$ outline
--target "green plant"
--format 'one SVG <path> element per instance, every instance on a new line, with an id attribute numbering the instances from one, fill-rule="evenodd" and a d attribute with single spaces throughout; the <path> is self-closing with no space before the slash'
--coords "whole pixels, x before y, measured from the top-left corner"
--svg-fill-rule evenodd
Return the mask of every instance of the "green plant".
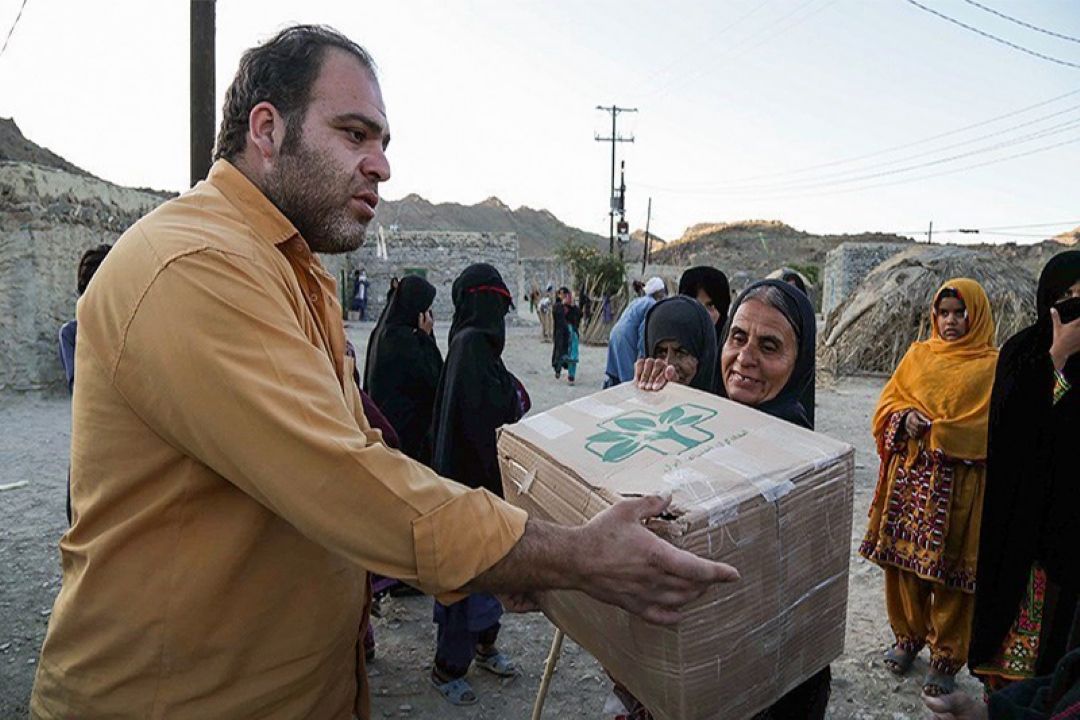
<path id="1" fill-rule="evenodd" d="M 820 284 L 820 267 L 815 265 L 801 265 L 793 264 L 788 267 L 803 275 L 807 279 L 817 288 Z"/>
<path id="2" fill-rule="evenodd" d="M 625 285 L 626 277 L 625 265 L 614 255 L 602 253 L 594 247 L 567 239 L 556 253 L 559 260 L 570 267 L 575 279 L 575 286 L 579 289 L 584 288 L 591 296 L 609 296 L 617 294 Z"/>

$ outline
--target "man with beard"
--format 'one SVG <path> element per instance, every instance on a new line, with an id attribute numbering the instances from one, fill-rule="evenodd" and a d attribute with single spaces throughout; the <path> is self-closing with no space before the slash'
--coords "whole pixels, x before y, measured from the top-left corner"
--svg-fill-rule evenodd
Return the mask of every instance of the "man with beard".
<path id="1" fill-rule="evenodd" d="M 646 531 L 641 520 L 665 511 L 665 498 L 647 497 L 619 503 L 580 528 L 563 528 L 533 520 L 489 493 L 446 480 L 387 446 L 367 422 L 354 378 L 334 282 L 313 253 L 343 253 L 359 247 L 377 204 L 379 184 L 389 178 L 387 118 L 371 59 L 363 49 L 329 28 L 297 25 L 245 53 L 226 99 L 213 167 L 207 180 L 144 217 L 119 239 L 79 304 L 78 384 L 73 403 L 71 479 L 73 525 L 60 541 L 64 580 L 50 619 L 31 700 L 33 718 L 367 718 L 369 713 L 361 643 L 367 619 L 368 571 L 402 579 L 448 603 L 476 591 L 506 593 L 518 610 L 534 606 L 533 591 L 555 588 L 578 589 L 659 623 L 677 622 L 679 609 L 718 582 L 737 579 L 735 569 L 679 551 Z"/>

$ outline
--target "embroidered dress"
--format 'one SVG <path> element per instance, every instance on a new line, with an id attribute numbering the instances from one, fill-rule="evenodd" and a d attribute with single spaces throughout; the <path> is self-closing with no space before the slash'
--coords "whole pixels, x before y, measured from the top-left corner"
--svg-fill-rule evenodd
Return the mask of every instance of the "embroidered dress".
<path id="1" fill-rule="evenodd" d="M 949 280 L 934 297 L 935 301 L 947 287 L 961 297 L 967 311 L 968 331 L 963 337 L 949 342 L 940 336 L 932 315 L 932 339 L 912 345 L 884 389 L 873 421 L 881 469 L 860 554 L 885 569 L 886 609 L 898 648 L 912 653 L 929 644 L 932 668 L 953 675 L 966 663 L 973 609 L 981 514 L 985 489 L 985 465 L 989 403 L 997 352 L 992 345 L 994 324 L 988 300 L 982 288 L 971 279 Z M 910 438 L 905 429 L 907 416 L 916 410 L 932 422 L 921 438 Z"/>

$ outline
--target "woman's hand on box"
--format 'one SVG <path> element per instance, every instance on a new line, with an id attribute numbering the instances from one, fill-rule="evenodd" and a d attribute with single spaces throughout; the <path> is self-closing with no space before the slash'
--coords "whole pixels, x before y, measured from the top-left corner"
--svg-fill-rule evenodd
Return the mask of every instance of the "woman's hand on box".
<path id="1" fill-rule="evenodd" d="M 640 389 L 648 391 L 656 391 L 662 389 L 667 383 L 675 380 L 676 376 L 675 368 L 661 359 L 649 358 L 644 358 L 636 360 L 635 367 L 634 384 Z"/>

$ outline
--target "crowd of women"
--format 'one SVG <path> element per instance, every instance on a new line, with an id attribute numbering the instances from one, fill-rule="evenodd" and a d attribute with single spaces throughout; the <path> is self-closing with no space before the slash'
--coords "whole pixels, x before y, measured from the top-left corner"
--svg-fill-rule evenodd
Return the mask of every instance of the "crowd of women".
<path id="1" fill-rule="evenodd" d="M 922 685 L 929 706 L 943 718 L 996 710 L 1005 718 L 1008 706 L 1043 704 L 1048 718 L 1055 703 L 1068 701 L 1068 681 L 1030 698 L 1023 690 L 1068 662 L 1078 639 L 1077 605 L 1080 565 L 1073 551 L 1080 536 L 1080 478 L 1070 443 L 1080 436 L 1080 321 L 1072 320 L 1072 304 L 1080 304 L 1080 251 L 1070 251 L 1051 259 L 1039 280 L 1037 321 L 996 350 L 991 300 L 975 280 L 949 279 L 928 302 L 931 338 L 913 344 L 883 391 L 872 424 L 882 466 L 860 554 L 884 568 L 887 614 L 896 642 L 886 650 L 885 665 L 898 675 L 908 672 L 922 647 L 929 646 L 931 665 Z M 497 427 L 519 420 L 530 407 L 528 393 L 501 361 L 511 295 L 496 268 L 483 264 L 469 267 L 453 284 L 454 315 L 444 362 L 433 338 L 431 308 L 436 289 L 420 277 L 402 279 L 371 335 L 362 386 L 403 451 L 452 479 L 502 494 L 495 445 Z M 633 381 L 647 391 L 675 382 L 727 398 L 808 429 L 814 429 L 816 317 L 804 288 L 794 281 L 764 280 L 752 284 L 732 302 L 726 275 L 712 267 L 696 267 L 683 273 L 676 296 L 651 295 Z M 493 596 L 473 595 L 451 605 L 434 604 L 438 641 L 430 680 L 449 702 L 461 705 L 478 700 L 465 675 L 472 664 L 504 677 L 518 672 L 497 644 L 502 607 Z M 554 304 L 553 369 L 575 380 L 580 313 L 568 288 L 560 288 Z M 830 669 L 825 666 L 758 718 L 823 718 L 830 695 Z M 955 674 L 966 664 L 984 681 L 991 705 L 971 704 L 955 690 Z M 650 713 L 613 677 L 626 718 L 648 718 Z"/>

